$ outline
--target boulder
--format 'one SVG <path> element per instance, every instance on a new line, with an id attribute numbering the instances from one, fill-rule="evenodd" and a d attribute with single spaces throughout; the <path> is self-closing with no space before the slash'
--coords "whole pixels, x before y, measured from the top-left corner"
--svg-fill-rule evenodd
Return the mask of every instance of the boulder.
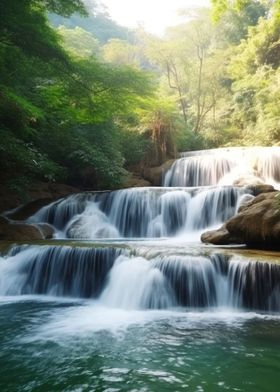
<path id="1" fill-rule="evenodd" d="M 50 202 L 66 196 L 70 194 L 76 193 L 80 192 L 80 190 L 71 186 L 63 184 L 53 183 L 38 182 L 31 185 L 26 191 L 21 193 L 7 189 L 6 187 L 0 187 L 0 213 L 3 213 L 5 211 L 14 209 L 24 203 L 24 207 L 26 211 L 30 208 L 35 212 L 36 203 L 40 204 L 41 202 L 47 204 Z M 21 220 L 26 218 L 19 217 L 15 218 L 11 218 Z M 15 210 L 11 213 L 18 213 L 18 210 Z M 26 215 L 25 211 L 17 215 L 23 214 Z M 29 208 L 29 203 L 31 205 Z"/>
<path id="2" fill-rule="evenodd" d="M 46 224 L 34 225 L 22 223 L 14 222 L 10 222 L 7 218 L 0 216 L 0 241 L 27 241 L 47 239 L 52 239 L 54 231 L 50 225 Z"/>
<path id="3" fill-rule="evenodd" d="M 56 183 L 45 183 L 42 182 L 34 184 L 28 189 L 28 196 L 30 200 L 45 199 L 51 199 L 53 200 L 61 198 L 74 193 L 79 193 L 81 190 L 75 187 L 64 184 Z"/>
<path id="4" fill-rule="evenodd" d="M 271 192 L 267 193 L 263 193 L 259 195 L 240 208 L 239 213 L 228 220 L 220 229 L 213 231 L 204 233 L 201 237 L 202 242 L 216 244 L 214 245 L 236 244 L 246 244 L 251 247 L 280 249 L 280 192 Z"/>
<path id="5" fill-rule="evenodd" d="M 239 200 L 238 211 L 239 212 L 240 212 L 242 208 L 248 205 L 248 204 L 256 197 L 250 194 L 245 194 L 241 196 Z"/>
<path id="6" fill-rule="evenodd" d="M 143 178 L 134 174 L 135 175 L 131 175 L 123 185 L 122 189 L 123 188 L 140 187 L 147 187 L 151 186 L 151 183 Z"/>
<path id="7" fill-rule="evenodd" d="M 260 193 L 255 197 L 252 199 L 247 201 L 247 202 L 240 206 L 238 213 L 243 211 L 247 209 L 247 208 L 251 206 L 259 203 L 265 200 L 273 200 L 278 196 L 276 195 L 280 193 L 274 190 L 274 192 L 264 193 Z"/>
<path id="8" fill-rule="evenodd" d="M 274 187 L 272 185 L 266 184 L 258 184 L 260 185 L 256 185 L 250 186 L 250 190 L 251 188 L 254 195 L 255 196 L 257 196 L 263 193 L 267 193 L 274 192 L 276 191 Z"/>
<path id="9" fill-rule="evenodd" d="M 161 186 L 164 174 L 170 169 L 174 161 L 175 160 L 169 160 L 160 166 L 154 167 L 148 167 L 144 168 L 142 174 L 144 179 L 148 181 L 153 185 L 151 186 Z"/>
<path id="10" fill-rule="evenodd" d="M 208 231 L 202 234 L 201 237 L 201 241 L 204 243 L 216 245 L 241 244 L 241 240 L 238 238 L 236 238 L 229 233 L 225 226 L 223 226 L 217 230 Z"/>
<path id="11" fill-rule="evenodd" d="M 234 186 L 261 186 L 266 184 L 256 175 L 250 175 L 251 174 L 235 179 L 233 183 Z"/>
<path id="12" fill-rule="evenodd" d="M 280 205 L 279 192 L 273 192 L 271 193 L 265 193 L 258 196 L 246 205 L 242 207 L 241 211 L 235 216 L 230 219 L 226 224 L 227 229 L 231 235 L 236 236 L 242 239 L 242 242 L 252 246 L 269 247 L 280 247 Z"/>
<path id="13" fill-rule="evenodd" d="M 0 227 L 0 240 L 15 241 L 20 241 L 39 240 L 44 239 L 44 237 L 39 228 L 33 225 L 18 223 L 12 224 L 14 223 L 4 222 L 1 218 Z"/>
<path id="14" fill-rule="evenodd" d="M 37 224 L 36 226 L 38 227 L 42 234 L 44 239 L 52 239 L 55 231 L 53 227 L 53 226 L 50 225 L 46 223 L 44 224 Z"/>
<path id="15" fill-rule="evenodd" d="M 25 220 L 36 213 L 37 211 L 46 205 L 50 204 L 54 200 L 50 198 L 45 198 L 41 199 L 35 200 L 18 207 L 17 209 L 11 211 L 6 213 L 6 216 L 10 219 L 20 221 Z"/>

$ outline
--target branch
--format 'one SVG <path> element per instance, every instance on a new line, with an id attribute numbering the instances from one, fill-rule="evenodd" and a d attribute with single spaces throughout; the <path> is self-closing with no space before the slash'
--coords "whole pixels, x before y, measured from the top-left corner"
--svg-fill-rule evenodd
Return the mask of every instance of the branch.
<path id="1" fill-rule="evenodd" d="M 171 66 L 167 63 L 169 62 L 166 63 L 167 69 L 167 74 L 169 87 L 172 89 L 178 90 L 178 86 L 176 86 L 172 85 L 171 80 L 171 72 L 172 74 L 170 67 Z M 173 72 L 173 76 L 175 76 L 174 74 L 174 70 Z"/>

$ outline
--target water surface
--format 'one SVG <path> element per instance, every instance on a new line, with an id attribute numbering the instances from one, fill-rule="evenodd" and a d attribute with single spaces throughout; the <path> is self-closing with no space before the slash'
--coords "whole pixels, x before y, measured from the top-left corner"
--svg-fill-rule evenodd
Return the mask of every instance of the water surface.
<path id="1" fill-rule="evenodd" d="M 77 301 L 69 299 L 58 300 L 46 297 L 2 297 L 0 304 L 0 339 L 1 343 L 0 362 L 0 391 L 173 391 L 240 391 L 251 392 L 262 391 L 273 392 L 278 390 L 280 369 L 280 316 L 219 309 L 199 312 L 182 309 L 176 309 L 161 311 L 131 311 L 102 307 L 95 301 Z"/>

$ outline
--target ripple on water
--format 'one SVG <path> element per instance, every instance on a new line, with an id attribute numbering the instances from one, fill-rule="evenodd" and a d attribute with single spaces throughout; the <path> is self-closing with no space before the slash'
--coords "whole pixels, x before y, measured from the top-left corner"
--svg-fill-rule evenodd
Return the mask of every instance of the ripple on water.
<path id="1" fill-rule="evenodd" d="M 265 392 L 277 391 L 276 376 L 280 370 L 279 340 L 280 342 L 279 316 L 270 316 L 251 313 L 232 313 L 228 311 L 214 312 L 138 311 L 125 311 L 118 309 L 101 308 L 98 304 L 88 301 L 80 303 L 43 303 L 33 302 L 12 303 L 1 308 L 4 329 L 0 331 L 1 341 L 6 343 L 1 346 L 0 367 L 2 374 L 0 383 L 11 390 L 41 391 L 58 390 L 73 391 L 77 390 L 88 391 L 94 390 L 147 391 L 209 391 L 233 391 L 256 392 L 257 388 Z M 17 379 L 21 379 L 21 388 Z M 16 370 L 17 378 L 13 377 Z"/>

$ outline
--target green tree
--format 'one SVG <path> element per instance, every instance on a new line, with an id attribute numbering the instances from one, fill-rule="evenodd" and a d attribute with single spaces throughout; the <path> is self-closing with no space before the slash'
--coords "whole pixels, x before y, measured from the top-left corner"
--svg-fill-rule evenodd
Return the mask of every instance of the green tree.
<path id="1" fill-rule="evenodd" d="M 56 29 L 63 40 L 63 44 L 64 48 L 72 54 L 77 55 L 81 57 L 88 57 L 93 56 L 98 57 L 100 54 L 100 44 L 98 40 L 94 38 L 92 34 L 86 31 L 79 27 L 75 27 L 74 29 L 69 29 L 64 26 L 60 26 Z"/>
<path id="2" fill-rule="evenodd" d="M 147 157 L 151 165 L 159 165 L 169 158 L 174 158 L 177 152 L 176 145 L 176 139 L 180 126 L 178 123 L 178 109 L 177 109 L 173 99 L 162 96 L 158 94 L 154 97 L 144 101 L 137 111 L 140 118 L 140 123 L 138 127 L 139 132 L 148 136 L 151 141 L 150 148 L 150 152 Z"/>
<path id="3" fill-rule="evenodd" d="M 0 150 L 1 154 L 0 161 L 4 170 L 1 174 L 2 181 L 8 182 L 9 178 L 14 177 L 14 182 L 21 179 L 31 181 L 35 179 L 60 180 L 94 188 L 119 186 L 125 173 L 124 166 L 123 147 L 120 138 L 125 118 L 133 111 L 139 99 L 150 93 L 151 89 L 147 74 L 127 66 L 120 67 L 106 64 L 92 55 L 97 45 L 96 40 L 88 33 L 79 29 L 69 31 L 60 27 L 60 34 L 49 26 L 46 15 L 46 11 L 55 11 L 65 15 L 78 10 L 81 5 L 80 1 L 43 1 L 23 0 L 18 8 L 13 0 L 5 3 L 5 20 L 1 22 L 0 67 L 2 79 L 0 99 L 0 126 L 3 143 Z M 85 172 L 92 174 L 92 181 L 80 180 Z M 70 36 L 83 39 L 84 45 L 78 45 L 77 40 L 71 40 Z M 62 47 L 62 34 L 65 41 Z"/>
<path id="4" fill-rule="evenodd" d="M 103 56 L 106 61 L 114 64 L 121 65 L 128 65 L 139 66 L 138 50 L 137 46 L 133 45 L 125 40 L 115 39 L 110 39 L 103 47 Z"/>

